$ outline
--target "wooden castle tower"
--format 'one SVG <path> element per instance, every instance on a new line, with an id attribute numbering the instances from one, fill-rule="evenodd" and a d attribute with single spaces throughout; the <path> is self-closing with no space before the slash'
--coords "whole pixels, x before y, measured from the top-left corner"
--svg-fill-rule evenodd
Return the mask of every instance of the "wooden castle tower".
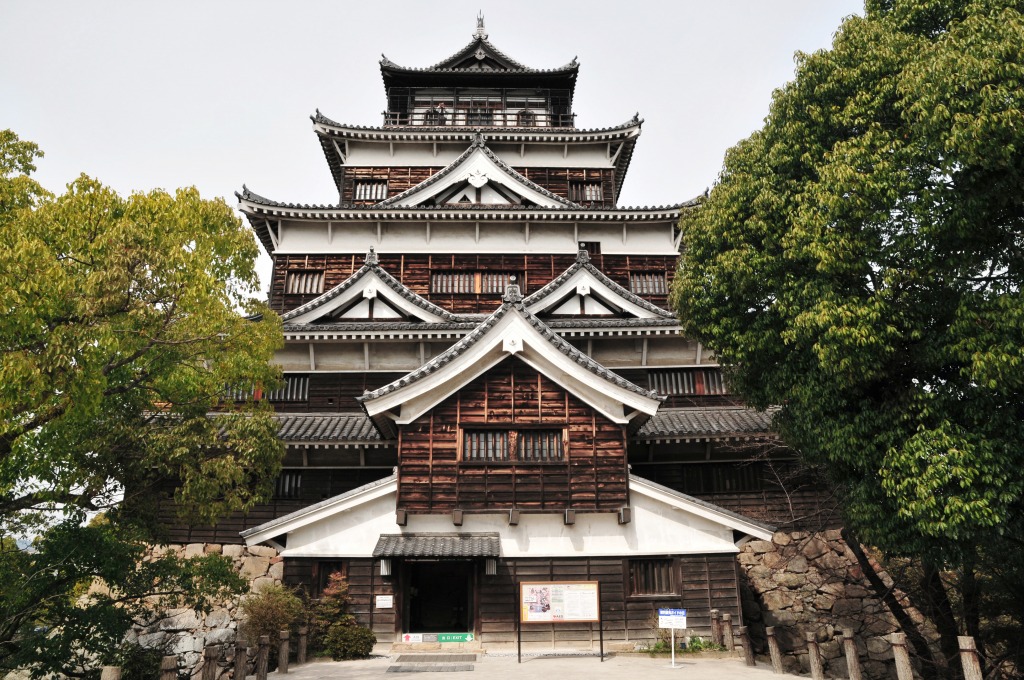
<path id="1" fill-rule="evenodd" d="M 770 538 L 778 502 L 763 474 L 765 463 L 749 461 L 750 443 L 763 440 L 770 417 L 745 408 L 730 396 L 714 356 L 683 336 L 666 300 L 677 260 L 679 215 L 696 201 L 661 207 L 619 207 L 617 202 L 643 122 L 638 117 L 601 129 L 577 129 L 572 105 L 579 64 L 537 70 L 509 58 L 488 40 L 481 18 L 470 43 L 430 68 L 406 67 L 381 59 L 388 108 L 381 126 L 342 125 L 317 112 L 312 122 L 339 193 L 333 205 L 298 205 L 271 200 L 246 189 L 238 195 L 241 209 L 274 262 L 270 304 L 284 319 L 285 347 L 277 354 L 287 385 L 270 394 L 288 453 L 272 501 L 211 527 L 178 527 L 171 540 L 263 544 L 282 551 L 285 579 L 316 595 L 334 569 L 347 573 L 359 618 L 384 642 L 447 633 L 470 633 L 483 646 L 509 644 L 514 640 L 517 582 L 599 580 L 605 639 L 627 643 L 651 637 L 651 614 L 659 607 L 687 607 L 691 629 L 707 628 L 712 607 L 742 618 L 736 554 L 744 540 Z M 526 640 L 550 646 L 588 646 L 597 639 L 594 624 L 531 626 Z"/>

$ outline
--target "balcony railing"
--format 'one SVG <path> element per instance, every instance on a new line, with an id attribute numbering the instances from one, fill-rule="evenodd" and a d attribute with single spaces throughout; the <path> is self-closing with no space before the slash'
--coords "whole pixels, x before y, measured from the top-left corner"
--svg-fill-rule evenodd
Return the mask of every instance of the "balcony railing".
<path id="1" fill-rule="evenodd" d="M 575 128 L 575 114 L 559 114 L 529 109 L 510 110 L 482 108 L 457 109 L 431 108 L 429 109 L 418 109 L 411 112 L 395 112 L 387 111 L 383 113 L 385 126 L 467 127 Z"/>

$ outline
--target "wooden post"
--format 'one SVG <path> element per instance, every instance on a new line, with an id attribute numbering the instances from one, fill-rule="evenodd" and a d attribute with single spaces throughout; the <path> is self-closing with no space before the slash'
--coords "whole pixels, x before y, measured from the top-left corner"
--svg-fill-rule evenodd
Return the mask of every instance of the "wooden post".
<path id="1" fill-rule="evenodd" d="M 717 645 L 722 645 L 722 636 L 721 625 L 719 617 L 719 610 L 715 609 L 710 610 L 711 622 L 711 643 Z"/>
<path id="2" fill-rule="evenodd" d="M 862 675 L 858 653 L 852 629 L 844 629 L 842 632 L 844 653 L 846 657 L 848 670 L 849 680 L 862 680 Z"/>
<path id="3" fill-rule="evenodd" d="M 824 671 L 815 632 L 806 632 L 805 637 L 807 644 L 809 664 L 810 663 L 811 676 L 813 680 L 824 680 Z"/>
<path id="4" fill-rule="evenodd" d="M 270 640 L 269 636 L 264 635 L 259 637 L 258 642 L 258 647 L 256 669 L 256 674 L 257 680 L 267 680 L 267 676 L 269 660 L 269 652 Z"/>
<path id="5" fill-rule="evenodd" d="M 162 658 L 160 669 L 160 680 L 177 680 L 178 674 L 177 657 L 173 655 L 167 655 Z"/>
<path id="6" fill-rule="evenodd" d="M 117 666 L 102 666 L 100 680 L 120 680 L 122 671 L 121 667 Z"/>
<path id="7" fill-rule="evenodd" d="M 234 673 L 233 680 L 245 680 L 247 673 L 247 646 L 241 642 L 236 642 L 234 654 Z"/>
<path id="8" fill-rule="evenodd" d="M 727 651 L 734 651 L 734 642 L 732 621 L 730 613 L 722 613 L 722 643 Z"/>
<path id="9" fill-rule="evenodd" d="M 747 627 L 745 626 L 739 626 L 738 631 L 743 651 L 744 658 L 746 666 L 754 666 L 756 665 L 752 646 Z"/>
<path id="10" fill-rule="evenodd" d="M 279 643 L 277 661 L 278 659 L 278 668 L 277 670 L 279 674 L 287 674 L 289 661 L 290 649 L 290 645 L 289 640 L 290 634 L 288 630 L 281 630 L 279 634 Z"/>
<path id="11" fill-rule="evenodd" d="M 961 661 L 964 673 L 964 680 L 983 680 L 980 658 L 975 641 L 972 636 L 958 636 L 958 641 L 960 652 Z"/>
<path id="12" fill-rule="evenodd" d="M 218 673 L 217 663 L 219 654 L 219 648 L 215 645 L 207 645 L 204 650 L 203 659 L 202 680 L 216 680 Z"/>
<path id="13" fill-rule="evenodd" d="M 307 642 L 308 630 L 308 626 L 300 626 L 298 632 L 299 634 L 297 652 L 297 665 L 301 665 L 306 663 Z"/>
<path id="14" fill-rule="evenodd" d="M 767 642 L 774 674 L 784 674 L 781 652 L 775 632 L 775 627 L 770 626 L 766 627 Z"/>
<path id="15" fill-rule="evenodd" d="M 898 680 L 913 680 L 913 672 L 906 644 L 906 635 L 900 632 L 890 634 L 890 641 L 892 645 Z"/>

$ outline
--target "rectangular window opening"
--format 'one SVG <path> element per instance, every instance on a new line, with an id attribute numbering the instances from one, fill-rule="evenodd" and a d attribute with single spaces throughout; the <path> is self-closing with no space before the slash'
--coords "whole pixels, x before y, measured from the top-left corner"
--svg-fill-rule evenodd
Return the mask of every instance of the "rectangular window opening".
<path id="1" fill-rule="evenodd" d="M 601 181 L 574 181 L 569 183 L 569 200 L 578 203 L 595 203 L 603 201 L 603 190 Z"/>
<path id="2" fill-rule="evenodd" d="M 665 272 L 632 272 L 630 276 L 631 291 L 638 295 L 667 295 L 668 291 L 667 277 Z"/>
<path id="3" fill-rule="evenodd" d="M 355 201 L 380 201 L 387 198 L 388 190 L 388 181 L 385 179 L 355 179 L 353 187 L 353 196 Z"/>
<path id="4" fill-rule="evenodd" d="M 516 462 L 537 463 L 562 462 L 565 458 L 562 430 L 537 429 L 521 430 L 502 430 L 498 429 L 474 430 L 463 430 L 463 444 L 462 461 L 467 462 L 498 463 Z"/>
<path id="5" fill-rule="evenodd" d="M 302 471 L 286 471 L 281 472 L 275 483 L 274 498 L 279 499 L 296 499 L 300 498 L 301 492 Z"/>
<path id="6" fill-rule="evenodd" d="M 676 593 L 673 564 L 673 558 L 663 559 L 641 559 L 629 560 L 629 582 L 631 595 L 672 595 Z"/>
<path id="7" fill-rule="evenodd" d="M 471 272 L 443 271 L 431 273 L 431 293 L 446 294 L 470 294 L 503 295 L 507 287 L 515 276 L 517 282 L 522 279 L 512 272 L 497 272 L 493 271 Z"/>
<path id="8" fill-rule="evenodd" d="M 713 395 L 724 395 L 728 393 L 720 368 L 708 368 L 706 369 L 686 369 L 667 371 L 653 371 L 649 373 L 649 387 L 662 395 L 685 395 L 690 396 Z"/>
<path id="9" fill-rule="evenodd" d="M 286 276 L 285 289 L 286 294 L 298 295 L 319 294 L 323 292 L 325 271 L 321 270 L 294 270 L 287 272 Z"/>

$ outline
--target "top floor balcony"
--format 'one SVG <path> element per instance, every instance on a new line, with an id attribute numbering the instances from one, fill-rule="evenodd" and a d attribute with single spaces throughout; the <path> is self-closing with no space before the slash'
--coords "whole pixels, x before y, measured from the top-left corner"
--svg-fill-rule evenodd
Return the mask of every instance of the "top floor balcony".
<path id="1" fill-rule="evenodd" d="M 428 89 L 392 88 L 388 98 L 388 110 L 383 113 L 385 126 L 470 127 L 575 128 L 575 119 L 567 92 L 551 90 L 483 90 L 475 88 L 453 89 L 432 88 Z"/>

